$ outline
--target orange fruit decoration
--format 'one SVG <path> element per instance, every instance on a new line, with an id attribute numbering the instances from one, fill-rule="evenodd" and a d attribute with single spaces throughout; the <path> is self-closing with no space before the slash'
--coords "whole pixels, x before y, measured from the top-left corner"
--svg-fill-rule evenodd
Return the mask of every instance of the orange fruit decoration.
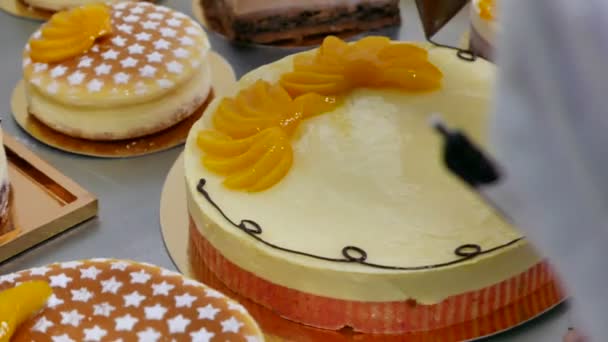
<path id="1" fill-rule="evenodd" d="M 43 281 L 29 281 L 21 284 L 13 288 L 0 292 L 0 342 L 9 342 L 19 325 L 31 317 L 43 308 L 46 302 L 53 292 L 49 284 Z"/>
<path id="2" fill-rule="evenodd" d="M 494 20 L 495 18 L 496 5 L 495 0 L 481 0 L 478 5 L 480 10 L 480 17 L 487 20 Z"/>
<path id="3" fill-rule="evenodd" d="M 239 92 L 236 97 L 222 99 L 213 116 L 214 130 L 201 131 L 197 138 L 197 144 L 205 154 L 202 159 L 202 164 L 211 171 L 225 176 L 224 185 L 228 188 L 253 192 L 265 190 L 279 182 L 288 173 L 293 161 L 293 151 L 290 138 L 302 120 L 333 109 L 336 105 L 336 99 L 311 93 L 293 99 L 279 83 L 273 85 L 261 80 Z"/>
<path id="4" fill-rule="evenodd" d="M 56 13 L 51 18 L 43 27 L 40 32 L 40 37 L 30 41 L 30 57 L 34 62 L 49 63 L 60 62 L 75 56 L 79 56 L 90 49 L 98 38 L 112 33 L 111 14 L 111 10 L 107 5 L 100 3 L 87 5 L 70 10 Z"/>
<path id="5" fill-rule="evenodd" d="M 387 37 L 368 37 L 351 44 L 347 43 L 336 37 L 331 36 L 326 38 L 316 53 L 299 55 L 294 58 L 293 71 L 285 74 L 281 78 L 280 83 L 292 96 L 296 96 L 312 92 L 328 96 L 334 96 L 343 94 L 360 87 L 379 88 L 394 88 L 412 92 L 420 92 L 436 90 L 440 87 L 443 75 L 440 70 L 428 60 L 428 52 L 424 49 L 413 44 L 401 43 L 392 43 Z"/>

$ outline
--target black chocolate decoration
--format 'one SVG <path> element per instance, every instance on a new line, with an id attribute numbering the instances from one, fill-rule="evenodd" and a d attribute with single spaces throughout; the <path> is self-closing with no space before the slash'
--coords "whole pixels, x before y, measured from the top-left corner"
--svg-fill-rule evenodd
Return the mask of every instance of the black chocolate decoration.
<path id="1" fill-rule="evenodd" d="M 490 253 L 512 245 L 524 238 L 519 238 L 487 250 L 483 250 L 482 247 L 476 244 L 465 244 L 460 246 L 455 249 L 454 254 L 461 258 L 451 261 L 437 264 L 411 267 L 401 266 L 384 265 L 373 263 L 368 261 L 368 253 L 362 248 L 355 246 L 346 246 L 341 250 L 342 257 L 327 257 L 296 250 L 289 249 L 272 243 L 262 238 L 263 230 L 262 226 L 253 220 L 245 219 L 237 223 L 230 218 L 212 198 L 205 188 L 206 180 L 201 178 L 197 186 L 197 190 L 221 215 L 225 219 L 236 228 L 242 231 L 254 239 L 271 248 L 285 252 L 325 261 L 345 263 L 354 263 L 375 268 L 390 270 L 405 270 L 410 271 L 430 269 L 444 267 L 460 263 L 484 254 Z"/>

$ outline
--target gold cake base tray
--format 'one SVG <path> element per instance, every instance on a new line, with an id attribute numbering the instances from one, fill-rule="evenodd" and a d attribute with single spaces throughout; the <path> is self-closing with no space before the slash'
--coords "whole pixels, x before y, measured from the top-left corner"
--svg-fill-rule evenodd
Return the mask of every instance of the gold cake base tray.
<path id="1" fill-rule="evenodd" d="M 164 184 L 160 201 L 160 222 L 162 235 L 167 251 L 178 270 L 188 277 L 198 280 L 225 293 L 243 304 L 257 321 L 266 335 L 267 341 L 324 341 L 328 342 L 363 341 L 381 342 L 440 341 L 444 342 L 481 339 L 513 329 L 553 309 L 553 307 L 538 314 L 522 315 L 528 318 L 506 329 L 498 330 L 493 327 L 495 322 L 501 319 L 506 313 L 510 314 L 522 309 L 515 306 L 506 308 L 479 319 L 436 331 L 412 333 L 400 335 L 376 335 L 355 333 L 351 331 L 332 331 L 313 328 L 284 319 L 272 311 L 230 290 L 206 267 L 201 267 L 204 271 L 195 273 L 190 265 L 189 244 L 189 220 L 184 170 L 184 157 L 182 153 L 177 159 L 169 172 Z M 523 298 L 521 302 L 535 300 L 547 289 L 541 289 L 527 298 Z"/>
<path id="2" fill-rule="evenodd" d="M 229 63 L 217 53 L 212 52 L 209 58 L 212 75 L 212 92 L 206 102 L 191 116 L 170 128 L 155 134 L 133 139 L 114 141 L 93 141 L 71 137 L 50 128 L 28 113 L 24 80 L 20 81 L 13 92 L 11 103 L 13 116 L 19 125 L 32 136 L 41 142 L 57 149 L 76 154 L 106 158 L 135 157 L 163 151 L 183 144 L 192 125 L 202 116 L 205 109 L 214 96 L 221 97 L 233 88 L 236 78 L 233 70 Z"/>
<path id="3" fill-rule="evenodd" d="M 8 162 L 8 170 L 11 187 L 10 210 L 10 221 L 13 226 L 13 230 L 4 235 L 0 236 L 0 261 L 3 261 L 24 251 L 72 227 L 97 215 L 98 209 L 96 197 L 62 174 L 52 166 L 45 162 L 5 132 L 3 140 Z"/>

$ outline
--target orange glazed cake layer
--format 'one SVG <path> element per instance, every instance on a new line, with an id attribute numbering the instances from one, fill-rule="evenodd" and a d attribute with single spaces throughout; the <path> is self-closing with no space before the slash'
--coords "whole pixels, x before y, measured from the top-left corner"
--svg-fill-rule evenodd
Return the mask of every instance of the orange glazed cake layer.
<path id="1" fill-rule="evenodd" d="M 50 293 L 44 307 L 17 327 L 14 335 L 10 341 L 51 341 L 55 342 L 98 341 L 211 341 L 264 341 L 263 337 L 256 323 L 241 305 L 220 293 L 197 282 L 183 277 L 179 274 L 150 265 L 121 260 L 103 259 L 93 259 L 53 264 L 0 276 L 0 291 L 19 289 L 17 285 L 33 282 L 44 282 L 50 285 Z M 10 312 L 2 312 L 4 301 L 0 306 L 0 315 L 10 316 Z M 4 321 L 11 321 L 11 317 L 2 317 Z"/>
<path id="2" fill-rule="evenodd" d="M 506 223 L 441 165 L 441 140 L 428 126 L 429 117 L 439 112 L 451 126 L 460 128 L 485 145 L 487 124 L 495 66 L 481 59 L 472 62 L 459 59 L 454 51 L 424 44 L 395 42 L 379 37 L 369 37 L 350 44 L 329 36 L 319 49 L 297 54 L 262 67 L 244 76 L 230 95 L 213 101 L 203 116 L 192 128 L 185 147 L 185 170 L 193 252 L 207 259 L 212 270 L 232 289 L 294 321 L 331 330 L 349 326 L 360 332 L 397 333 L 438 329 L 486 315 L 527 296 L 554 279 L 543 260 L 515 228 Z M 216 259 L 224 260 L 221 267 L 214 264 Z"/>

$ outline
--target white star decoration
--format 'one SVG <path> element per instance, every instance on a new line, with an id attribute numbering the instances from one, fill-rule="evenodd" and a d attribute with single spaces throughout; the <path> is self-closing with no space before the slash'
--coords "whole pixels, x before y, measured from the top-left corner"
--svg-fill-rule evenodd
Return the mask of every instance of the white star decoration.
<path id="1" fill-rule="evenodd" d="M 183 279 L 183 284 L 187 286 L 199 287 L 203 286 L 199 282 L 192 279 L 186 278 Z"/>
<path id="2" fill-rule="evenodd" d="M 30 65 L 32 61 L 29 57 L 27 58 L 25 58 L 22 63 L 22 67 L 24 68 Z"/>
<path id="3" fill-rule="evenodd" d="M 152 36 L 148 33 L 144 32 L 141 32 L 137 34 L 136 33 L 135 38 L 139 41 L 149 41 L 151 37 Z"/>
<path id="4" fill-rule="evenodd" d="M 170 72 L 178 74 L 182 72 L 183 70 L 183 65 L 175 61 L 173 61 L 166 64 L 167 70 Z"/>
<path id="5" fill-rule="evenodd" d="M 62 324 L 67 325 L 71 325 L 75 327 L 77 327 L 80 325 L 80 321 L 85 317 L 76 310 L 73 310 L 69 312 L 62 312 L 60 313 L 62 318 L 61 323 Z"/>
<path id="6" fill-rule="evenodd" d="M 118 290 L 123 286 L 122 282 L 117 281 L 115 277 L 112 277 L 112 278 L 101 282 L 102 286 L 102 293 L 109 293 L 116 294 Z"/>
<path id="7" fill-rule="evenodd" d="M 209 342 L 216 335 L 213 333 L 208 331 L 204 328 L 201 328 L 201 329 L 195 332 L 190 333 L 191 338 L 191 342 Z"/>
<path id="8" fill-rule="evenodd" d="M 181 333 L 185 332 L 186 328 L 190 323 L 191 321 L 180 314 L 172 319 L 168 320 L 169 332 L 173 334 L 174 333 Z"/>
<path id="9" fill-rule="evenodd" d="M 150 280 L 151 276 L 143 270 L 138 271 L 140 272 L 134 272 L 130 273 L 131 279 L 131 283 L 134 284 L 144 284 L 148 282 Z"/>
<path id="10" fill-rule="evenodd" d="M 161 62 L 164 56 L 156 51 L 155 51 L 152 53 L 147 55 L 147 58 L 148 62 L 152 63 L 153 62 Z"/>
<path id="11" fill-rule="evenodd" d="M 93 79 L 87 84 L 87 88 L 89 92 L 93 93 L 94 92 L 99 92 L 102 88 L 104 84 L 103 82 L 97 79 Z"/>
<path id="12" fill-rule="evenodd" d="M 73 278 L 67 277 L 64 273 L 55 276 L 52 276 L 49 278 L 51 287 L 55 287 L 66 288 L 67 284 L 71 282 Z"/>
<path id="13" fill-rule="evenodd" d="M 155 49 L 160 50 L 162 50 L 169 49 L 170 45 L 171 44 L 167 41 L 163 39 L 161 39 L 156 41 L 155 40 L 154 45 Z"/>
<path id="14" fill-rule="evenodd" d="M 88 302 L 93 296 L 93 294 L 85 288 L 84 287 L 78 290 L 71 290 L 72 298 L 73 301 L 78 302 Z"/>
<path id="15" fill-rule="evenodd" d="M 106 302 L 105 303 L 99 304 L 94 305 L 94 315 L 109 317 L 111 314 L 115 309 L 115 307 Z"/>
<path id="16" fill-rule="evenodd" d="M 153 290 L 153 294 L 154 296 L 161 295 L 165 296 L 169 295 L 169 293 L 175 286 L 170 284 L 165 281 L 161 283 L 152 285 Z"/>
<path id="17" fill-rule="evenodd" d="M 111 42 L 116 46 L 120 47 L 124 47 L 126 43 L 126 39 L 120 36 L 115 36 L 117 37 L 112 38 Z"/>
<path id="18" fill-rule="evenodd" d="M 197 299 L 193 296 L 187 293 L 184 294 L 180 296 L 175 296 L 175 304 L 177 308 L 184 307 L 191 307 L 193 302 Z"/>
<path id="19" fill-rule="evenodd" d="M 157 83 L 161 88 L 166 89 L 173 87 L 174 83 L 171 81 L 167 79 L 159 79 L 161 80 L 157 80 Z"/>
<path id="20" fill-rule="evenodd" d="M 214 320 L 216 316 L 220 311 L 220 309 L 216 308 L 211 304 L 207 304 L 205 307 L 197 309 L 198 313 L 199 314 L 198 319 L 203 319 Z"/>
<path id="21" fill-rule="evenodd" d="M 63 269 L 74 269 L 82 265 L 82 262 L 76 261 L 71 261 L 69 262 L 65 262 L 60 264 L 60 267 Z M 66 72 L 62 73 L 63 74 Z"/>
<path id="22" fill-rule="evenodd" d="M 200 33 L 199 29 L 193 26 L 190 26 L 185 29 L 185 30 L 187 34 L 192 35 L 199 35 Z"/>
<path id="23" fill-rule="evenodd" d="M 114 6 L 115 9 L 122 10 L 126 9 L 127 6 L 130 5 L 129 3 L 125 2 L 121 3 L 119 3 L 115 5 Z"/>
<path id="24" fill-rule="evenodd" d="M 48 64 L 42 63 L 34 63 L 33 65 L 34 69 L 34 73 L 35 71 L 36 73 L 44 71 L 48 69 Z"/>
<path id="25" fill-rule="evenodd" d="M 144 9 L 141 7 L 135 7 L 131 9 L 130 12 L 134 14 L 140 14 L 144 13 Z"/>
<path id="26" fill-rule="evenodd" d="M 64 303 L 64 300 L 63 300 L 59 298 L 54 294 L 52 294 L 47 301 L 47 307 L 52 308 L 54 308 Z"/>
<path id="27" fill-rule="evenodd" d="M 128 49 L 130 54 L 139 54 L 143 53 L 144 49 L 144 46 L 140 45 L 136 43 L 136 44 L 129 46 L 129 48 Z"/>
<path id="28" fill-rule="evenodd" d="M 118 331 L 128 331 L 132 330 L 134 326 L 138 321 L 138 319 L 134 317 L 129 314 L 126 315 L 115 319 L 115 330 Z"/>
<path id="29" fill-rule="evenodd" d="M 123 32 L 126 33 L 131 34 L 133 30 L 133 26 L 125 24 L 122 24 L 117 26 L 118 30 Z"/>
<path id="30" fill-rule="evenodd" d="M 112 68 L 112 66 L 104 63 L 99 65 L 94 69 L 97 76 L 102 75 L 109 74 Z"/>
<path id="31" fill-rule="evenodd" d="M 51 269 L 47 267 L 37 267 L 39 268 L 34 268 L 30 269 L 30 275 L 35 276 L 42 276 L 49 272 Z"/>
<path id="32" fill-rule="evenodd" d="M 101 341 L 103 337 L 107 335 L 107 331 L 103 329 L 96 325 L 93 328 L 84 330 L 85 336 L 85 341 L 97 341 L 95 342 Z"/>
<path id="33" fill-rule="evenodd" d="M 86 57 L 81 58 L 78 65 L 78 68 L 87 68 L 92 66 L 93 59 L 85 56 Z"/>
<path id="34" fill-rule="evenodd" d="M 7 282 L 10 283 L 14 283 L 16 279 L 20 278 L 20 275 L 18 274 L 12 273 L 14 274 L 9 274 L 1 276 L 0 279 L 0 284 Z"/>
<path id="35" fill-rule="evenodd" d="M 211 289 L 206 289 L 205 292 L 206 296 L 210 298 L 224 298 L 225 296 L 221 293 L 215 290 Z"/>
<path id="36" fill-rule="evenodd" d="M 246 336 L 246 341 L 249 342 L 261 342 L 259 338 L 256 336 Z"/>
<path id="37" fill-rule="evenodd" d="M 172 38 L 170 37 L 175 37 L 177 33 L 176 31 L 170 28 L 162 28 L 161 27 L 160 32 L 163 37 L 167 37 Z"/>
<path id="38" fill-rule="evenodd" d="M 114 82 L 117 84 L 127 84 L 130 78 L 131 77 L 127 74 L 123 72 L 119 72 L 113 76 Z"/>
<path id="39" fill-rule="evenodd" d="M 138 342 L 155 342 L 159 340 L 161 336 L 157 331 L 151 328 L 148 328 L 147 330 L 139 332 L 137 335 L 138 337 Z"/>
<path id="40" fill-rule="evenodd" d="M 102 58 L 106 60 L 116 60 L 119 54 L 119 52 L 112 49 L 109 50 L 101 54 Z"/>
<path id="41" fill-rule="evenodd" d="M 159 20 L 163 19 L 164 15 L 160 13 L 150 13 L 148 16 L 148 18 L 153 19 Z"/>
<path id="42" fill-rule="evenodd" d="M 131 57 L 128 57 L 120 62 L 123 67 L 123 68 L 127 68 L 134 67 L 138 64 L 138 60 L 135 59 Z"/>
<path id="43" fill-rule="evenodd" d="M 152 306 L 146 307 L 144 308 L 146 319 L 151 320 L 159 320 L 163 319 L 164 315 L 166 314 L 167 310 L 166 308 L 159 304 L 154 305 L 156 306 Z"/>
<path id="44" fill-rule="evenodd" d="M 244 324 L 240 322 L 233 317 L 230 318 L 221 322 L 222 328 L 222 332 L 230 332 L 237 333 Z"/>
<path id="45" fill-rule="evenodd" d="M 102 271 L 93 266 L 90 267 L 85 269 L 81 269 L 81 278 L 84 279 L 89 279 L 96 280 L 97 277 L 101 272 Z"/>
<path id="46" fill-rule="evenodd" d="M 194 40 L 193 40 L 189 37 L 183 37 L 179 39 L 182 45 L 189 46 L 195 45 L 194 44 Z"/>
<path id="47" fill-rule="evenodd" d="M 51 72 L 51 77 L 56 78 L 61 76 L 65 74 L 67 70 L 66 66 L 58 65 L 52 69 Z"/>
<path id="48" fill-rule="evenodd" d="M 130 23 L 136 22 L 140 20 L 140 17 L 135 15 L 131 15 L 124 17 L 123 20 Z"/>
<path id="49" fill-rule="evenodd" d="M 75 342 L 66 334 L 62 334 L 64 335 L 57 336 L 53 336 L 52 339 L 53 342 Z"/>
<path id="50" fill-rule="evenodd" d="M 44 316 L 40 318 L 32 328 L 33 331 L 37 331 L 42 333 L 46 333 L 48 329 L 54 325 L 51 321 L 47 320 Z"/>
<path id="51" fill-rule="evenodd" d="M 160 24 L 159 22 L 149 20 L 142 23 L 142 27 L 145 29 L 151 30 L 155 30 Z"/>
<path id="52" fill-rule="evenodd" d="M 178 48 L 178 49 L 173 51 L 175 57 L 180 58 L 185 58 L 189 56 L 190 54 L 190 52 L 189 51 L 182 48 Z"/>
<path id="53" fill-rule="evenodd" d="M 135 291 L 131 293 L 131 294 L 123 296 L 125 304 L 124 303 L 125 307 L 133 306 L 135 307 L 139 307 L 141 303 L 145 298 L 146 297 L 142 296 L 139 292 Z"/>
<path id="54" fill-rule="evenodd" d="M 139 69 L 139 72 L 142 77 L 146 77 L 149 78 L 154 77 L 155 74 L 157 70 L 155 67 L 149 65 L 145 65 L 145 66 Z"/>
<path id="55" fill-rule="evenodd" d="M 39 86 L 40 86 L 42 82 L 41 78 L 37 77 L 32 79 L 31 78 L 31 83 L 36 85 Z"/>
<path id="56" fill-rule="evenodd" d="M 171 26 L 172 27 L 179 27 L 181 24 L 181 20 L 180 20 L 173 18 L 171 18 L 166 21 L 167 25 Z"/>
<path id="57" fill-rule="evenodd" d="M 70 76 L 68 76 L 68 81 L 70 85 L 77 85 L 81 84 L 84 80 L 86 75 L 83 73 L 79 71 L 75 71 L 74 73 L 70 74 Z"/>
<path id="58" fill-rule="evenodd" d="M 124 271 L 129 265 L 129 263 L 124 261 L 115 261 L 117 262 L 113 262 L 111 268 L 113 270 L 119 270 Z"/>

